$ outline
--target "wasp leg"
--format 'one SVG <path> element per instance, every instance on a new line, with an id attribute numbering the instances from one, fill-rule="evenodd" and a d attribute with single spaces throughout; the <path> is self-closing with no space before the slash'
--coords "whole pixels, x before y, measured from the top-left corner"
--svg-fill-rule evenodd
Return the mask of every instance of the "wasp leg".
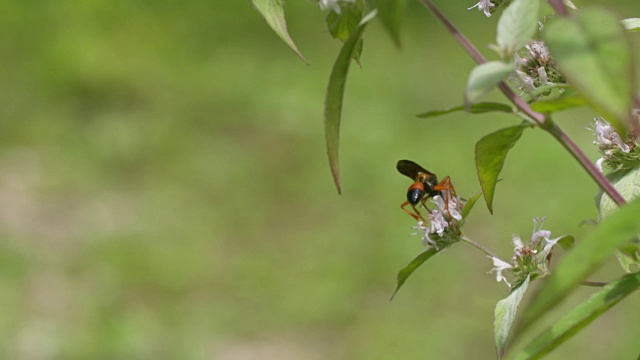
<path id="1" fill-rule="evenodd" d="M 449 200 L 457 196 L 455 189 L 451 181 L 449 176 L 444 177 L 433 189 L 437 191 L 442 191 L 444 194 L 445 209 L 449 216 L 450 220 L 454 225 L 459 234 L 460 230 L 456 222 L 452 221 L 454 220 L 450 212 L 449 207 Z"/>
<path id="2" fill-rule="evenodd" d="M 405 201 L 401 206 L 401 209 L 411 216 L 417 221 L 421 221 L 424 223 L 426 223 L 426 221 L 422 216 L 418 210 L 414 206 L 409 203 L 409 201 Z M 404 207 L 408 205 L 411 205 L 411 207 L 415 213 L 415 214 L 406 209 L 407 208 Z"/>

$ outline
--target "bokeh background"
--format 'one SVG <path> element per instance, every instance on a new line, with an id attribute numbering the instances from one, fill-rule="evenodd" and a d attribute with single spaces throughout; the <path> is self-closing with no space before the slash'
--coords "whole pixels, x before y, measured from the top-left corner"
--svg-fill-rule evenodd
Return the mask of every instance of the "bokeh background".
<path id="1" fill-rule="evenodd" d="M 328 168 L 323 139 L 323 99 L 329 72 L 341 44 L 331 39 L 324 26 L 324 14 L 311 1 L 289 1 L 286 5 L 290 33 L 310 63 L 306 66 L 274 34 L 247 1 L 76 1 L 56 2 L 5 0 L 0 6 L 0 330 L 0 359 L 493 359 L 493 304 L 505 295 L 506 288 L 487 273 L 491 261 L 471 247 L 459 244 L 423 265 L 390 303 L 397 271 L 422 250 L 418 236 L 411 237 L 413 221 L 398 208 L 411 181 L 395 172 L 395 161 L 404 158 L 415 160 L 441 176 L 451 175 L 459 194 L 467 198 L 479 190 L 474 168 L 474 144 L 482 135 L 520 121 L 498 113 L 474 116 L 460 113 L 431 120 L 417 119 L 414 114 L 460 104 L 467 74 L 474 64 L 435 20 L 416 2 L 409 6 L 401 51 L 397 51 L 377 21 L 367 29 L 361 68 L 353 65 L 347 85 L 341 141 L 342 196 L 335 191 Z M 580 222 L 598 217 L 592 200 L 597 187 L 553 139 L 538 130 L 530 130 L 510 153 L 497 192 L 493 217 L 480 202 L 466 225 L 467 234 L 507 259 L 511 256 L 511 233 L 529 238 L 534 216 L 547 216 L 545 227 L 555 235 L 572 234 L 579 240 L 593 228 Z M 638 356 L 638 299 L 633 295 L 547 358 L 628 359 Z M 445 11 L 488 56 L 497 18 L 466 10 L 473 2 L 439 2 Z M 598 157 L 588 125 L 595 114 L 580 110 L 563 113 L 557 121 L 594 160 Z M 599 2 L 627 17 L 640 16 L 640 3 L 622 0 Z M 582 288 L 547 319 L 555 318 L 595 290 Z M 613 258 L 593 280 L 609 280 L 620 273 Z"/>

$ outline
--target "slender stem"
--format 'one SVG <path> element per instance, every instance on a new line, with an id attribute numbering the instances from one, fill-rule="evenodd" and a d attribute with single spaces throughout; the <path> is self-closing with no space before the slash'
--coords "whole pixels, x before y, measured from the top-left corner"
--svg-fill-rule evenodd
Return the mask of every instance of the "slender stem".
<path id="1" fill-rule="evenodd" d="M 548 1 L 552 8 L 556 11 L 558 15 L 563 16 L 563 17 L 568 15 L 568 11 L 567 7 L 563 2 L 562 0 L 548 0 Z"/>
<path id="2" fill-rule="evenodd" d="M 606 178 L 591 162 L 581 149 L 555 124 L 543 114 L 535 111 L 504 82 L 500 82 L 498 86 L 503 93 L 518 109 L 535 123 L 555 137 L 569 153 L 578 161 L 591 177 L 616 204 L 621 205 L 625 203 L 624 199 L 609 182 Z M 431 0 L 421 0 L 425 7 L 432 12 L 437 19 L 449 30 L 456 39 L 477 63 L 482 64 L 488 61 L 477 49 L 433 3 Z M 561 0 L 560 3 L 566 12 L 566 8 Z M 550 0 L 552 5 L 558 1 Z"/>
<path id="3" fill-rule="evenodd" d="M 606 282 L 587 281 L 582 281 L 582 283 L 580 283 L 584 286 L 595 287 L 603 287 L 609 284 Z"/>
<path id="4" fill-rule="evenodd" d="M 493 258 L 498 258 L 492 252 L 480 244 L 464 236 L 463 235 L 460 239 L 465 242 L 475 247 L 483 252 L 489 256 Z"/>

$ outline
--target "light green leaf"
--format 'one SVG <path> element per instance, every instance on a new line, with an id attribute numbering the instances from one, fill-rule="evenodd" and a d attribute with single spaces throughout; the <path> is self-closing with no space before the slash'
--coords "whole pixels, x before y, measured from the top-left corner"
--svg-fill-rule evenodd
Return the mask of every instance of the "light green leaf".
<path id="1" fill-rule="evenodd" d="M 626 201 L 630 201 L 640 196 L 640 168 L 639 168 L 628 171 L 614 172 L 607 176 L 609 180 L 617 191 Z M 618 210 L 618 205 L 606 194 L 602 193 L 598 206 L 601 219 L 605 218 Z"/>
<path id="2" fill-rule="evenodd" d="M 416 116 L 422 118 L 427 118 L 434 117 L 458 111 L 462 111 L 466 110 L 473 114 L 480 114 L 490 112 L 498 112 L 513 113 L 514 111 L 512 106 L 500 103 L 494 102 L 481 102 L 472 104 L 467 108 L 463 105 L 457 106 L 442 110 L 435 110 L 422 113 Z"/>
<path id="3" fill-rule="evenodd" d="M 470 73 L 465 91 L 465 103 L 472 103 L 479 99 L 483 95 L 495 87 L 511 73 L 514 69 L 514 65 L 511 63 L 506 63 L 499 61 L 486 62 L 475 67 Z"/>
<path id="4" fill-rule="evenodd" d="M 573 247 L 574 243 L 575 243 L 575 239 L 573 236 L 569 235 L 565 235 L 558 239 L 558 243 L 560 244 L 563 249 L 568 250 Z"/>
<path id="5" fill-rule="evenodd" d="M 327 14 L 326 21 L 329 32 L 333 38 L 339 39 L 345 42 L 351 34 L 358 26 L 363 16 L 363 6 L 359 6 L 358 1 L 353 3 L 345 3 L 341 6 L 342 10 L 340 14 L 333 11 L 331 11 Z"/>
<path id="6" fill-rule="evenodd" d="M 625 28 L 626 29 L 631 32 L 640 31 L 640 18 L 630 18 L 622 20 L 621 21 L 621 22 Z"/>
<path id="7" fill-rule="evenodd" d="M 640 287 L 640 273 L 626 275 L 611 283 L 598 292 L 591 296 L 588 300 L 573 308 L 570 312 L 541 334 L 520 353 L 516 359 L 539 359 L 570 338 L 589 324 L 594 320 Z"/>
<path id="8" fill-rule="evenodd" d="M 509 150 L 514 146 L 521 136 L 523 131 L 532 125 L 522 124 L 521 125 L 505 128 L 485 136 L 476 143 L 475 158 L 478 177 L 489 212 L 493 213 L 492 205 L 495 188 L 500 173 L 504 165 L 505 160 Z"/>
<path id="9" fill-rule="evenodd" d="M 535 102 L 531 104 L 531 108 L 535 111 L 543 113 L 552 113 L 572 108 L 583 106 L 587 104 L 587 101 L 582 97 L 576 94 L 571 95 L 561 96 L 557 98 L 552 100 L 542 101 Z"/>
<path id="10" fill-rule="evenodd" d="M 624 29 L 616 17 L 606 9 L 597 7 L 582 11 L 575 17 L 558 18 L 545 27 L 544 39 L 552 55 L 567 79 L 590 103 L 597 111 L 611 123 L 619 134 L 624 138 L 626 133 L 623 124 L 627 123 L 631 113 L 632 98 L 635 87 L 634 81 L 635 77 L 630 46 Z"/>
<path id="11" fill-rule="evenodd" d="M 640 222 L 638 218 L 640 211 L 640 200 L 634 200 L 606 218 L 591 234 L 580 243 L 575 245 L 557 265 L 552 275 L 545 281 L 541 290 L 532 305 L 524 315 L 524 327 L 528 326 L 552 309 L 588 276 L 596 270 L 606 258 L 613 254 L 615 250 L 634 238 L 640 230 Z"/>
<path id="12" fill-rule="evenodd" d="M 419 267 L 430 258 L 440 251 L 434 248 L 430 248 L 420 254 L 399 272 L 397 276 L 397 285 L 395 290 L 391 298 L 391 300 L 393 299 L 399 290 L 411 274 Z"/>
<path id="13" fill-rule="evenodd" d="M 283 6 L 284 6 L 284 0 L 251 0 L 253 5 L 261 14 L 271 28 L 305 63 L 307 62 L 293 41 L 288 33 Z"/>
<path id="14" fill-rule="evenodd" d="M 530 276 L 528 275 L 522 284 L 511 292 L 509 296 L 499 301 L 496 305 L 494 312 L 494 334 L 498 359 L 502 358 L 508 337 L 516 316 L 517 310 L 529 284 Z"/>
<path id="15" fill-rule="evenodd" d="M 498 22 L 497 35 L 497 43 L 501 50 L 503 58 L 511 58 L 516 51 L 528 41 L 532 39 L 538 29 L 538 21 L 540 9 L 540 0 L 514 0 L 503 13 Z"/>
<path id="16" fill-rule="evenodd" d="M 325 136 L 328 156 L 331 170 L 338 192 L 342 192 L 339 177 L 339 166 L 338 157 L 340 124 L 345 84 L 351 60 L 368 22 L 377 14 L 375 10 L 365 17 L 344 44 L 334 64 L 330 77 L 325 100 Z"/>
<path id="17" fill-rule="evenodd" d="M 370 0 L 370 2 L 373 7 L 378 9 L 380 18 L 385 29 L 393 41 L 397 48 L 401 48 L 400 30 L 406 7 L 406 0 Z"/>

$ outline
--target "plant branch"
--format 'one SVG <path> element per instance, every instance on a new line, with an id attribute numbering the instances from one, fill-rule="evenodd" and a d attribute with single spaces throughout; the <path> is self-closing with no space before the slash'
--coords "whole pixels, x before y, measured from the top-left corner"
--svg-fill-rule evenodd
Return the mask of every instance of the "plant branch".
<path id="1" fill-rule="evenodd" d="M 564 17 L 564 16 L 568 16 L 568 11 L 567 7 L 562 0 L 548 0 L 548 2 L 552 8 L 556 11 L 557 14 Z"/>
<path id="2" fill-rule="evenodd" d="M 492 252 L 480 244 L 464 236 L 463 235 L 460 239 L 465 242 L 475 247 L 490 257 L 494 258 L 498 258 Z"/>
<path id="3" fill-rule="evenodd" d="M 535 111 L 504 82 L 500 82 L 498 86 L 504 95 L 524 114 L 532 121 L 548 132 L 561 143 L 564 148 L 578 161 L 591 177 L 616 204 L 621 205 L 625 203 L 624 199 L 615 189 L 606 178 L 595 166 L 575 143 L 555 124 L 543 114 Z M 488 61 L 477 49 L 433 3 L 431 0 L 420 0 L 423 4 L 451 33 L 461 45 L 478 64 L 482 64 Z M 558 0 L 565 12 L 566 10 L 565 4 Z M 549 0 L 552 5 L 557 4 L 557 0 Z"/>

